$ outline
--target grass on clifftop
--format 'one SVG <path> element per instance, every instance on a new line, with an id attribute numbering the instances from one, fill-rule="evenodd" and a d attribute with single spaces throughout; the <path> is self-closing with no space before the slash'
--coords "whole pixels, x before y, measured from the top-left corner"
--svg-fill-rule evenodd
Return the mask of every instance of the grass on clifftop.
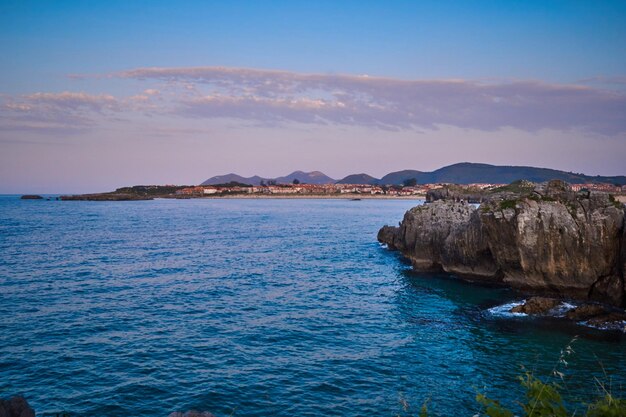
<path id="1" fill-rule="evenodd" d="M 519 180 L 511 183 L 507 185 L 490 190 L 490 193 L 508 192 L 517 193 L 525 193 L 530 192 L 535 188 L 535 184 L 529 181 L 525 180 Z"/>

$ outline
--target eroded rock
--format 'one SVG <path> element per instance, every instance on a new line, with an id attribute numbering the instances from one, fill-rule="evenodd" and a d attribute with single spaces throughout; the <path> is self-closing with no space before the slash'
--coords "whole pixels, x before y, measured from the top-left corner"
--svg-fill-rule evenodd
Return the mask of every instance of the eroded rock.
<path id="1" fill-rule="evenodd" d="M 532 297 L 527 300 L 524 304 L 513 307 L 510 311 L 514 313 L 524 313 L 530 315 L 544 315 L 548 314 L 551 310 L 555 309 L 561 302 L 557 299 L 544 297 Z"/>
<path id="2" fill-rule="evenodd" d="M 610 311 L 607 307 L 597 304 L 583 304 L 572 309 L 568 311 L 565 316 L 570 320 L 581 321 L 587 320 L 594 317 L 609 313 Z"/>
<path id="3" fill-rule="evenodd" d="M 384 227 L 379 233 L 379 240 L 400 251 L 409 259 L 416 270 L 441 270 L 470 278 L 504 283 L 514 288 L 562 297 L 603 302 L 618 306 L 625 305 L 624 269 L 626 271 L 626 239 L 624 206 L 616 204 L 608 194 L 599 192 L 576 193 L 563 181 L 552 181 L 514 194 L 508 192 L 493 195 L 478 208 L 462 202 L 441 200 L 408 210 L 399 227 Z"/>
<path id="4" fill-rule="evenodd" d="M 626 313 L 622 312 L 611 312 L 611 313 L 600 315 L 592 318 L 587 321 L 588 324 L 595 327 L 606 328 L 618 329 L 626 332 Z"/>

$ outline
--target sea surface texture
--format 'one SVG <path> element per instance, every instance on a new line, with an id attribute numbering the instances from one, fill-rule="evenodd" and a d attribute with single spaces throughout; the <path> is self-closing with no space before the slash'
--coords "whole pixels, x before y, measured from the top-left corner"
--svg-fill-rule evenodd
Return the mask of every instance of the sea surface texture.
<path id="1" fill-rule="evenodd" d="M 522 394 L 516 377 L 524 373 L 522 366 L 542 377 L 550 377 L 555 367 L 563 374 L 567 398 L 585 400 L 599 389 L 594 377 L 623 397 L 626 389 L 626 343 L 623 335 L 554 320 L 537 320 L 494 313 L 495 307 L 524 298 L 510 290 L 472 285 L 446 275 L 414 274 L 403 260 L 377 243 L 376 234 L 382 224 L 396 224 L 416 201 L 347 200 L 163 200 L 134 202 L 22 201 L 16 196 L 0 196 L 0 396 L 23 394 L 41 416 L 64 410 L 75 416 L 167 416 L 171 411 L 204 410 L 223 416 L 389 416 L 414 414 L 426 400 L 433 415 L 471 416 L 479 410 L 473 398 L 480 391 L 511 405 Z M 573 353 L 558 365 L 560 353 L 577 334 Z"/>

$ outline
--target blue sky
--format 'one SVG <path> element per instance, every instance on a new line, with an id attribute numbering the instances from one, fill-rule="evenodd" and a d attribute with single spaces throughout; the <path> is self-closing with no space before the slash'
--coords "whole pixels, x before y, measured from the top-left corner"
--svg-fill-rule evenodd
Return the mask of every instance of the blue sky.
<path id="1" fill-rule="evenodd" d="M 322 170 L 337 178 L 357 171 L 378 175 L 405 168 L 428 170 L 460 160 L 504 164 L 539 165 L 594 174 L 625 174 L 623 161 L 626 154 L 626 51 L 626 1 L 404 1 L 248 2 L 82 1 L 3 1 L 0 5 L 0 129 L 1 192 L 75 192 L 105 189 L 140 182 L 197 183 L 212 175 L 236 171 L 246 175 L 278 176 L 295 169 Z M 160 73 L 146 72 L 145 68 L 160 68 Z M 198 155 L 219 155 L 210 161 Z M 114 157 L 123 147 L 125 158 Z"/>

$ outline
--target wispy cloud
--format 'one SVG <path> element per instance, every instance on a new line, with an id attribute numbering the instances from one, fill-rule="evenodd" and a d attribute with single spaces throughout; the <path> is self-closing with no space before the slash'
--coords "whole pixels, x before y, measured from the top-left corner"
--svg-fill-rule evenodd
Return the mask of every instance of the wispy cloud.
<path id="1" fill-rule="evenodd" d="M 282 71 L 216 67 L 195 67 L 191 68 L 141 68 L 110 74 L 115 77 L 176 83 L 196 86 L 196 96 L 187 94 L 179 99 L 178 115 L 198 117 L 228 117 L 263 120 L 281 120 L 314 123 L 336 123 L 356 125 L 371 125 L 391 129 L 432 128 L 441 125 L 487 130 L 511 127 L 527 131 L 535 131 L 546 128 L 562 130 L 579 129 L 602 134 L 616 134 L 626 132 L 626 93 L 578 85 L 551 84 L 535 81 L 521 81 L 502 83 L 483 83 L 465 80 L 405 80 L 375 77 L 347 75 L 306 74 Z"/>
<path id="2" fill-rule="evenodd" d="M 626 85 L 626 76 L 595 76 L 597 77 L 592 77 L 579 80 L 578 82 L 582 84 L 597 84 L 612 85 L 621 86 Z"/>
<path id="3" fill-rule="evenodd" d="M 4 130 L 31 131 L 70 133 L 84 130 L 89 127 L 94 125 L 97 116 L 120 111 L 122 107 L 120 101 L 108 94 L 96 95 L 78 92 L 45 93 L 42 92 L 14 97 L 5 97 L 0 107 L 0 117 L 1 125 Z"/>
<path id="4" fill-rule="evenodd" d="M 314 124 L 362 126 L 393 130 L 436 129 L 441 125 L 488 131 L 509 127 L 529 132 L 550 129 L 564 131 L 577 130 L 606 135 L 626 134 L 626 91 L 597 88 L 589 85 L 566 85 L 532 81 L 482 82 L 467 80 L 407 80 L 359 75 L 307 74 L 284 71 L 217 67 L 193 67 L 189 68 L 140 68 L 99 76 L 111 79 L 136 79 L 142 88 L 138 93 L 119 98 L 106 94 L 93 95 L 82 92 L 41 93 L 5 98 L 0 103 L 0 116 L 4 126 L 27 127 L 55 126 L 68 129 L 83 129 L 115 114 L 138 113 L 150 116 L 165 115 L 196 119 L 233 118 L 273 124 L 291 122 Z"/>
<path id="5" fill-rule="evenodd" d="M 107 94 L 93 95 L 82 92 L 63 92 L 59 93 L 36 93 L 22 96 L 22 100 L 29 106 L 44 106 L 53 109 L 59 109 L 75 111 L 89 110 L 92 111 L 114 110 L 118 108 L 118 101 L 112 96 Z"/>

